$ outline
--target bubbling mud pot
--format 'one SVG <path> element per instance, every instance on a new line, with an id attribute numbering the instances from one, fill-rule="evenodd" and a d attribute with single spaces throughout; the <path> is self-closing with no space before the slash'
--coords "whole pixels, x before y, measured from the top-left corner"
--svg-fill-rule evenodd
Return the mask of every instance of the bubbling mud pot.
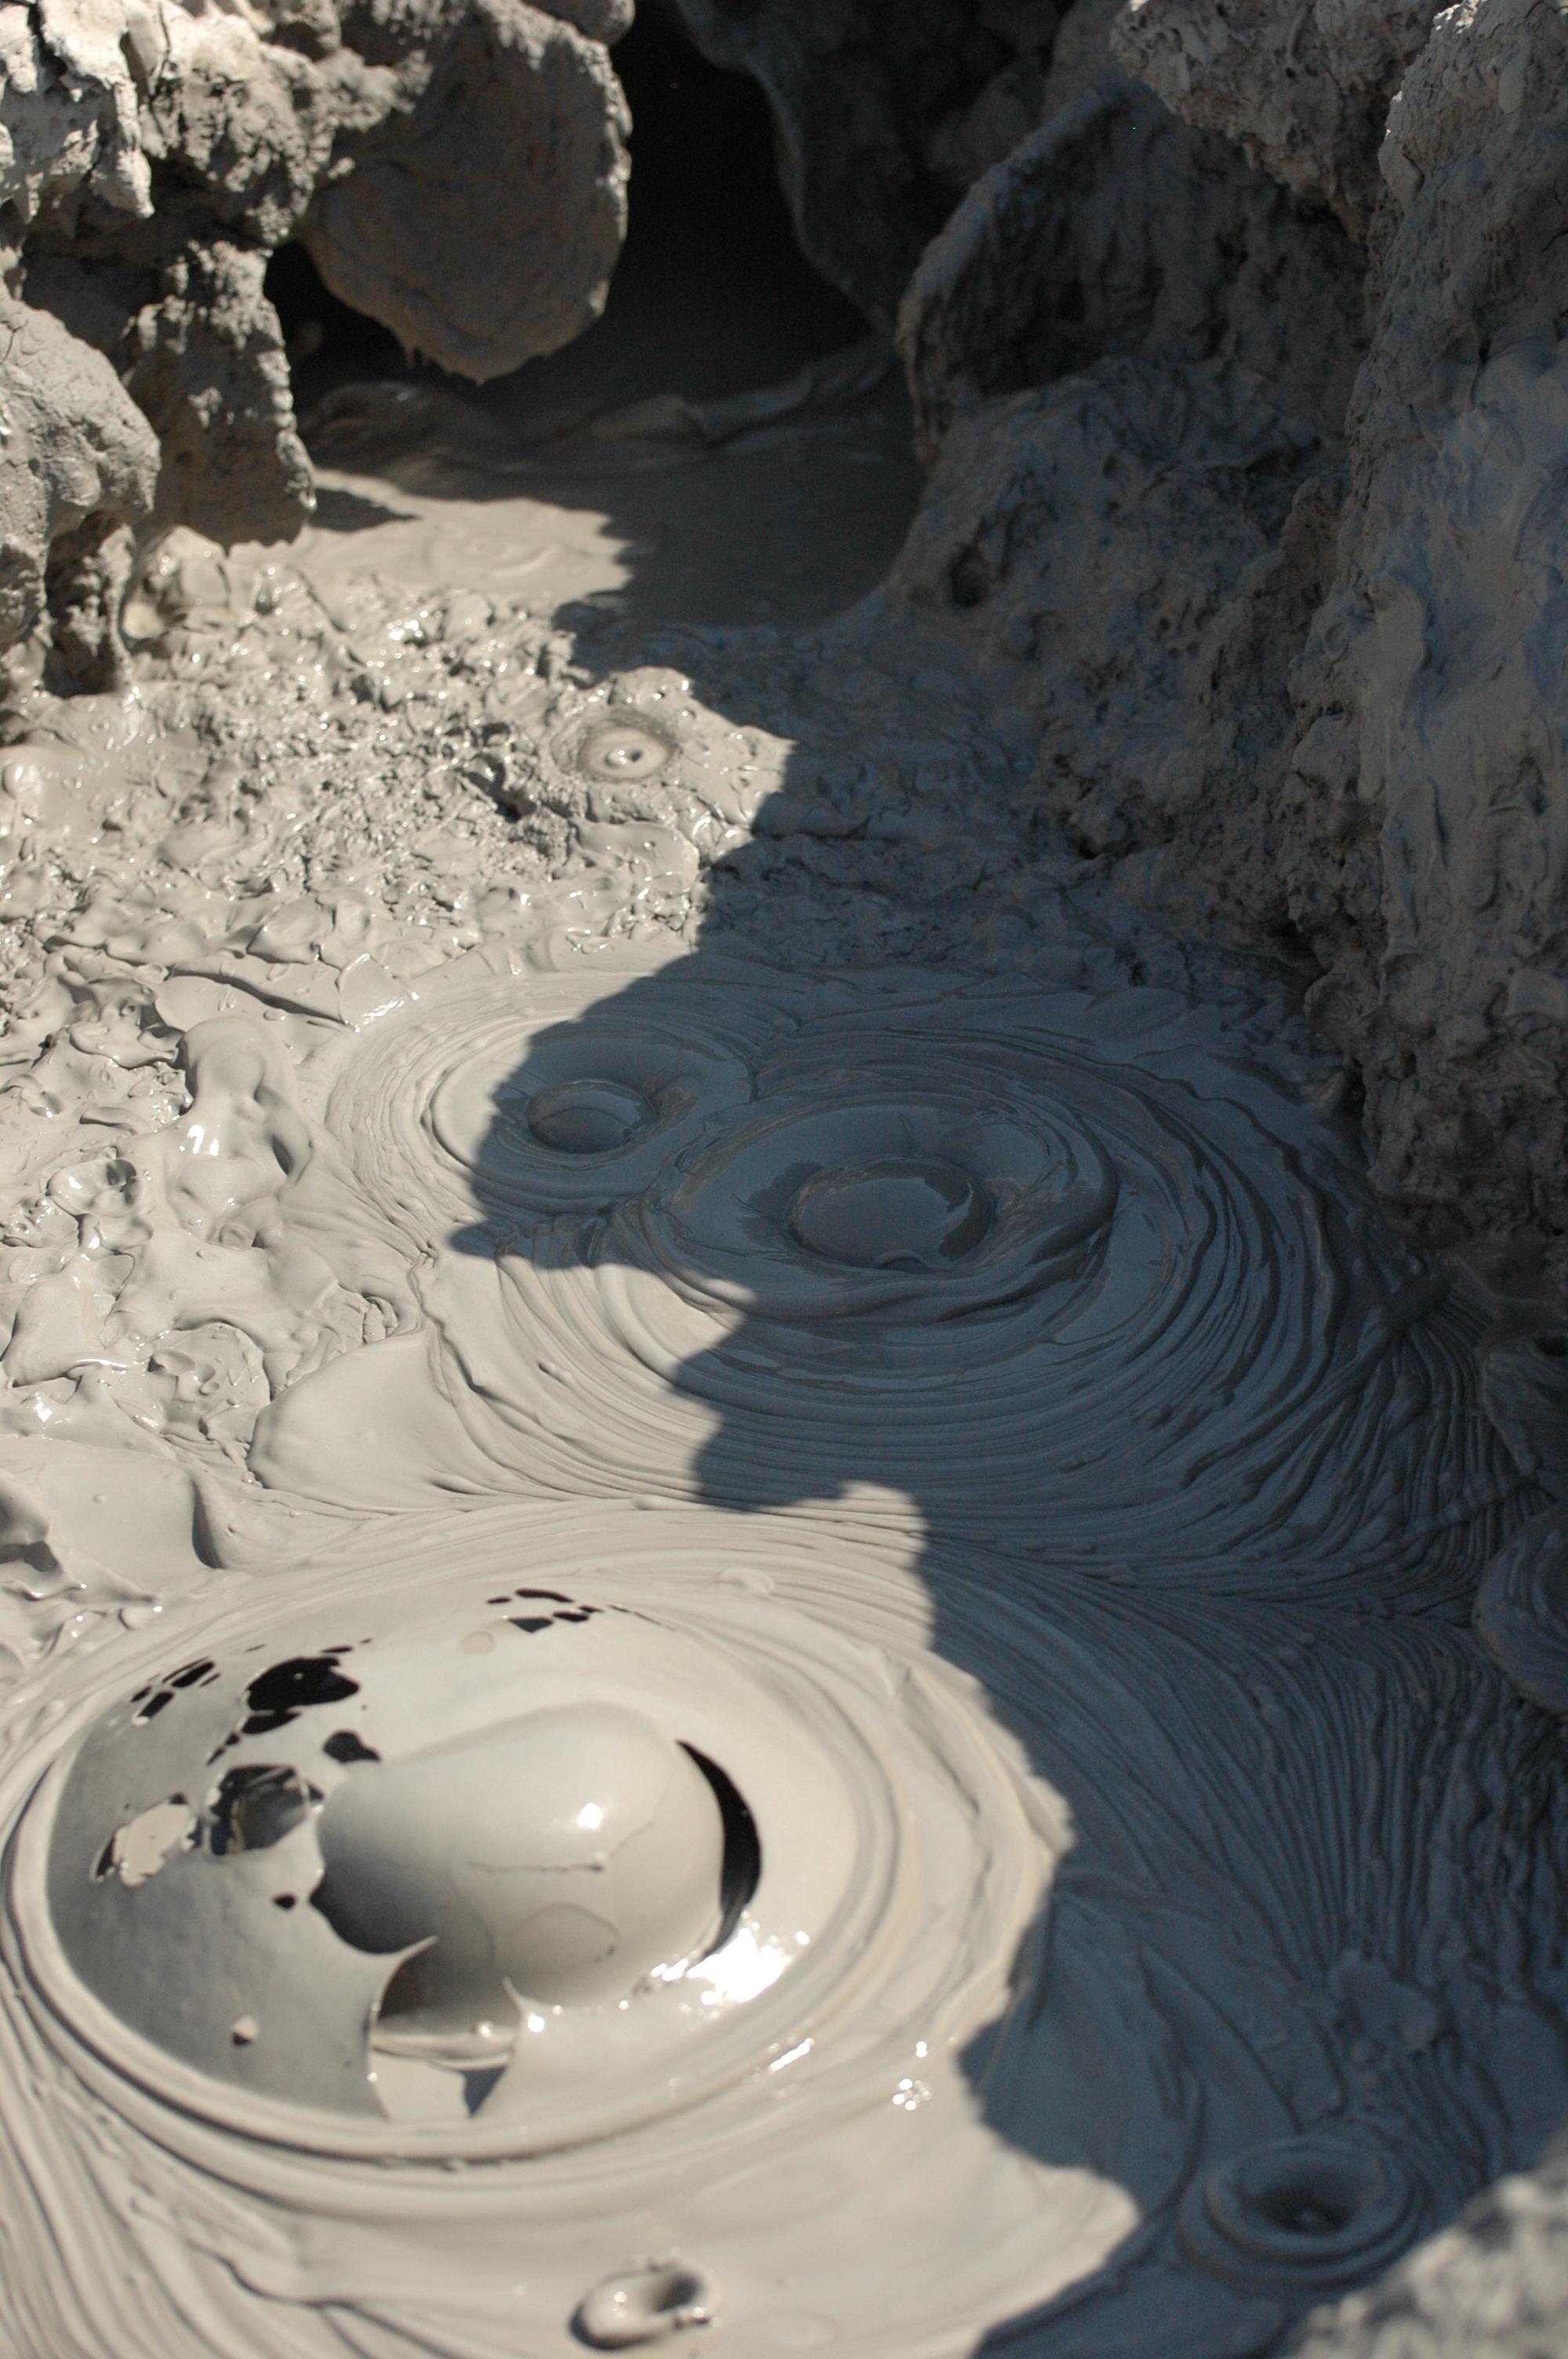
<path id="1" fill-rule="evenodd" d="M 763 368 L 721 351 L 683 380 L 634 273 L 594 345 L 618 404 L 570 412 L 587 362 L 472 404 L 425 375 L 317 384 L 322 508 L 294 547 L 222 550 L 180 529 L 144 550 L 126 611 L 135 653 L 123 693 L 34 699 L 0 767 L 9 1022 L 0 1047 L 0 1634 L 8 1688 L 0 1767 L 0 2205 L 7 2223 L 0 2345 L 29 2359 L 491 2359 L 639 2346 L 740 2359 L 816 2350 L 853 2359 L 1243 2359 L 1280 2348 L 1312 2305 L 1371 2280 L 1568 2114 L 1562 1399 L 1564 1332 L 1546 1306 L 1505 1306 L 1388 1227 L 1336 1061 L 1300 1016 L 1300 975 L 1163 929 L 1040 819 L 1028 717 L 940 631 L 874 589 L 908 520 L 914 482 L 883 355 L 820 288 Z"/>

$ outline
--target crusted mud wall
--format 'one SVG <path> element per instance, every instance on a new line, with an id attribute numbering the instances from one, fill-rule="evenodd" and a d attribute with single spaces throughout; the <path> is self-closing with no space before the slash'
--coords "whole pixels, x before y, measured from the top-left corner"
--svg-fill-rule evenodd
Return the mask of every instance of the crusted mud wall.
<path id="1" fill-rule="evenodd" d="M 1558 673 L 1564 630 L 1556 560 L 1563 531 L 1557 324 L 1562 315 L 1564 16 L 1559 9 L 1498 5 L 1449 10 L 1403 80 L 1377 156 L 1383 194 L 1370 221 L 1369 350 L 1346 419 L 1350 489 L 1327 590 L 1289 683 L 1297 720 L 1282 782 L 1273 795 L 1274 861 L 1290 921 L 1326 971 L 1308 1004 L 1363 1078 L 1380 1182 L 1407 1216 L 1437 1242 L 1474 1244 L 1495 1277 L 1521 1288 L 1568 1283 L 1564 1242 L 1560 808 L 1564 777 Z M 1121 51 L 1148 59 L 1162 12 L 1151 5 L 1124 20 Z M 1227 126 L 1273 153 L 1236 87 Z M 1203 115 L 1215 85 L 1195 73 L 1193 99 L 1171 85 L 1173 101 Z"/>
<path id="2" fill-rule="evenodd" d="M 1116 55 L 1184 118 L 1237 141 L 1255 162 L 1305 200 L 1332 208 L 1354 235 L 1364 237 L 1382 196 L 1376 159 L 1390 102 L 1425 40 L 1436 11 L 1423 0 L 1367 9 L 1332 0 L 1294 11 L 1260 0 L 1223 7 L 1200 0 L 1130 0 L 1112 35 Z"/>
<path id="3" fill-rule="evenodd" d="M 1149 0 L 1116 18 L 1110 47 L 1184 118 L 1176 122 L 1103 52 L 1098 81 L 977 183 L 914 272 L 899 329 L 932 485 L 892 590 L 947 625 L 1039 722 L 1041 803 L 1085 854 L 1114 861 L 1119 888 L 1179 922 L 1311 962 L 1310 1010 L 1346 1055 L 1391 1208 L 1433 1242 L 1466 1246 L 1505 1288 L 1568 1284 L 1563 1181 L 1560 795 L 1557 340 L 1564 21 L 1558 9 L 1451 9 L 1423 49 L 1424 19 L 1380 17 L 1376 38 L 1328 14 L 1240 21 Z M 1289 34 L 1290 70 L 1270 63 Z"/>
<path id="4" fill-rule="evenodd" d="M 1437 1240 L 1475 1239 L 1522 1284 L 1568 1285 L 1568 1203 L 1563 1102 L 1568 1023 L 1563 977 L 1565 745 L 1562 701 L 1564 380 L 1557 342 L 1568 299 L 1563 232 L 1568 146 L 1568 20 L 1558 7 L 1452 9 L 1404 82 L 1379 158 L 1389 194 L 1376 229 L 1377 326 L 1352 417 L 1352 482 L 1332 589 L 1314 625 L 1294 686 L 1303 727 L 1285 798 L 1286 860 L 1299 923 L 1329 969 L 1310 1004 L 1366 1075 L 1368 1125 L 1383 1184 Z"/>
<path id="5" fill-rule="evenodd" d="M 105 353 L 162 448 L 159 475 L 115 483 L 99 509 L 105 532 L 128 520 L 189 526 L 220 541 L 287 539 L 311 511 L 312 471 L 296 429 L 280 328 L 263 285 L 268 255 L 287 237 L 303 237 L 330 287 L 443 366 L 482 380 L 568 342 L 599 313 L 625 227 L 626 112 L 605 48 L 632 20 L 620 0 L 578 0 L 541 10 L 518 0 L 429 0 L 419 5 L 205 7 L 194 0 L 45 0 L 0 11 L 5 160 L 0 171 L 0 234 L 12 293 L 70 333 L 82 386 L 94 386 Z M 105 388 L 96 396 L 107 433 L 124 437 L 124 408 Z M 0 622 L 0 646 L 13 646 L 33 627 L 20 606 Z M 44 505 L 66 518 L 75 495 L 61 487 Z M 37 520 L 5 514 L 5 530 L 37 534 Z M 39 463 L 52 482 L 63 461 L 46 451 Z"/>

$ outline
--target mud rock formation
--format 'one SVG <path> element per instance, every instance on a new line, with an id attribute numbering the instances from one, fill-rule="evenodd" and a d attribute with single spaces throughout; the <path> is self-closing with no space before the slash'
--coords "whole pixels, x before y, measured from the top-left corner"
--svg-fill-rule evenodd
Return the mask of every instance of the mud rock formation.
<path id="1" fill-rule="evenodd" d="M 154 434 L 102 356 L 81 346 L 54 319 L 5 298 L 0 300 L 0 410 L 6 429 L 0 442 L 0 650 L 31 640 L 49 606 L 56 618 L 61 658 L 85 687 L 108 686 L 119 647 L 114 623 L 128 556 L 124 528 L 143 519 L 151 508 L 159 460 Z"/>
<path id="2" fill-rule="evenodd" d="M 602 42 L 618 38 L 632 19 L 628 0 L 573 0 L 545 10 L 514 0 L 455 6 L 437 1 L 417 73 L 399 59 L 400 99 L 352 144 L 354 169 L 341 178 L 329 171 L 302 228 L 305 241 L 330 288 L 393 330 L 405 345 L 475 381 L 493 377 L 572 340 L 600 314 L 625 229 L 627 110 Z M 344 30 L 378 66 L 387 39 L 381 24 L 405 21 L 384 8 L 350 10 Z"/>
<path id="3" fill-rule="evenodd" d="M 878 325 L 891 324 L 902 292 L 921 252 L 971 179 L 1004 156 L 1040 120 L 1053 38 L 1064 8 L 1053 0 L 845 0 L 832 6 L 802 5 L 802 0 L 674 0 L 687 32 L 713 64 L 749 72 L 763 89 L 774 114 L 779 168 L 802 245 L 818 270 Z"/>
<path id="4" fill-rule="evenodd" d="M 1303 9 L 1290 0 L 1241 0 L 1239 6 L 1213 0 L 1130 0 L 1111 38 L 1114 54 L 1186 121 L 1224 134 L 1307 202 L 1331 207 L 1352 234 L 1364 238 L 1380 194 L 1375 159 L 1389 106 L 1407 67 L 1425 42 L 1435 11 L 1433 0 L 1396 0 L 1371 8 L 1353 0 L 1314 0 Z"/>
<path id="5" fill-rule="evenodd" d="M 1281 807 L 1282 867 L 1295 920 L 1329 968 L 1313 1006 L 1368 1077 L 1368 1117 L 1383 1184 L 1436 1240 L 1477 1239 L 1518 1282 L 1568 1287 L 1567 986 L 1563 974 L 1568 749 L 1561 686 L 1568 614 L 1563 587 L 1568 377 L 1557 326 L 1568 306 L 1568 10 L 1483 0 L 1447 12 L 1393 106 L 1381 161 L 1390 200 L 1378 229 L 1380 312 L 1355 406 L 1352 487 L 1335 582 L 1296 682 L 1303 728 Z"/>
<path id="6" fill-rule="evenodd" d="M 1379 1180 L 1396 1211 L 1432 1243 L 1471 1245 L 1495 1283 L 1568 1287 L 1563 1082 L 1568 1057 L 1560 827 L 1565 758 L 1558 681 L 1568 623 L 1560 585 L 1568 403 L 1556 326 L 1568 308 L 1561 234 L 1568 133 L 1564 10 L 1495 1 L 1449 11 L 1402 82 L 1378 161 L 1383 200 L 1371 230 L 1370 344 L 1337 448 L 1343 401 L 1361 352 L 1357 248 L 1329 215 L 1264 179 L 1214 136 L 1174 123 L 1108 74 L 976 185 L 915 272 L 900 326 L 925 450 L 939 453 L 927 506 L 892 584 L 990 663 L 1022 667 L 1012 693 L 1039 717 L 1041 801 L 1083 851 L 1119 856 L 1124 891 L 1231 939 L 1271 937 L 1319 965 L 1310 1008 L 1364 1081 Z M 1144 379 L 1101 367 L 1115 353 L 1186 372 L 1217 359 L 1242 373 L 1237 419 L 1266 409 L 1302 430 L 1262 499 L 1250 433 L 1149 479 L 1150 451 L 1183 451 L 1186 415 L 1207 417 L 1216 380 L 1157 424 Z M 1317 181 L 1265 137 L 1248 140 L 1275 171 L 1365 228 L 1372 201 L 1346 197 L 1373 131 L 1345 109 Z M 1313 139 L 1322 86 L 1269 85 Z M 1079 576 L 1076 535 L 1101 552 L 1092 583 Z M 1196 84 L 1171 95 L 1206 121 Z"/>
<path id="7" fill-rule="evenodd" d="M 1363 261 L 1343 228 L 1251 168 L 1227 141 L 1179 122 L 1109 60 L 1105 5 L 1082 0 L 1058 33 L 1051 80 L 1068 103 L 975 186 L 921 261 L 901 310 L 899 338 L 925 455 L 936 461 L 924 509 L 889 587 L 957 636 L 1039 728 L 1039 801 L 1081 852 L 1121 857 L 1123 889 L 1189 922 L 1243 940 L 1284 934 L 1289 921 L 1274 854 L 1272 796 L 1293 731 L 1287 674 L 1332 575 L 1346 400 L 1363 352 Z"/>
<path id="8" fill-rule="evenodd" d="M 1223 360 L 1186 365 L 1122 358 L 984 408 L 948 434 L 924 507 L 889 583 L 894 596 L 954 629 L 1011 701 L 1026 705 L 1039 723 L 1041 799 L 1082 852 L 1128 853 L 1177 838 L 1209 887 L 1195 916 L 1223 929 L 1240 907 L 1250 928 L 1282 922 L 1259 775 L 1291 727 L 1281 664 L 1271 648 L 1284 605 L 1303 634 L 1321 583 L 1338 498 L 1321 440 L 1301 419 L 1286 420 Z M 1227 740 L 1206 693 L 1218 674 L 1233 689 L 1237 671 L 1274 690 Z"/>
<path id="9" fill-rule="evenodd" d="M 265 0 L 250 8 L 211 12 L 179 0 L 45 0 L 38 9 L 0 8 L 6 158 L 0 173 L 0 233 L 18 291 L 110 358 L 164 446 L 156 521 L 189 525 L 219 540 L 288 538 L 311 507 L 309 464 L 294 428 L 280 329 L 263 286 L 266 257 L 286 237 L 303 235 L 330 284 L 421 352 L 475 378 L 497 374 L 568 340 L 598 314 L 624 230 L 627 114 L 603 45 L 631 21 L 625 0 L 588 0 L 541 10 L 518 0 L 422 0 L 411 9 L 368 0 L 340 14 L 327 0 Z"/>
<path id="10" fill-rule="evenodd" d="M 1505 2178 L 1470 2206 L 1455 2224 L 1421 2247 L 1375 2288 L 1348 2296 L 1335 2310 L 1324 2312 L 1292 2347 L 1295 2359 L 1533 2359 L 1560 2348 L 1568 2302 L 1568 2138 L 1559 2138 L 1535 2173 Z"/>
<path id="11" fill-rule="evenodd" d="M 1190 363 L 1221 356 L 1264 380 L 1275 406 L 1337 436 L 1361 351 L 1361 266 L 1353 246 L 1333 221 L 1313 215 L 1220 138 L 1189 129 L 1120 75 L 1108 75 L 980 179 L 921 259 L 900 310 L 899 342 L 916 408 L 916 442 L 929 461 L 955 419 L 988 397 L 1037 386 L 1107 355 L 1130 353 Z"/>

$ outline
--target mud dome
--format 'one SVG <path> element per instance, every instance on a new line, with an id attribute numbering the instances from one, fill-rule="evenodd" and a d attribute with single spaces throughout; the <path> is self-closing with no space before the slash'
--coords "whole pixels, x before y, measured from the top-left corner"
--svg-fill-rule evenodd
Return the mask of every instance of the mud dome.
<path id="1" fill-rule="evenodd" d="M 1303 1016 L 1304 964 L 1183 931 L 1154 872 L 1093 761 L 1115 700 L 1173 797 L 1206 776 L 1180 685 L 1205 647 L 1256 643 L 1325 561 L 1369 176 L 1344 125 L 1291 164 L 1336 210 L 1306 223 L 1234 154 L 1106 84 L 1104 12 L 1054 50 L 1055 129 L 1028 136 L 930 248 L 903 334 L 928 359 L 1065 174 L 1105 169 L 1072 234 L 1150 212 L 1143 174 L 1187 174 L 1247 262 L 1219 350 L 1179 349 L 1164 314 L 1041 390 L 912 374 L 921 436 L 946 440 L 919 516 L 907 401 L 843 298 L 806 276 L 778 190 L 702 277 L 637 230 L 598 327 L 482 400 L 420 370 L 354 375 L 377 352 L 294 257 L 290 307 L 319 506 L 287 549 L 164 530 L 136 554 L 114 692 L 23 691 L 0 765 L 0 2346 L 27 2359 L 504 2359 L 593 2348 L 883 2359 L 1239 2359 L 1334 2340 L 1417 2310 L 1467 2235 L 1449 2223 L 1568 2118 L 1564 1321 L 1391 1228 L 1353 1071 Z M 758 71 L 809 169 L 789 192 L 808 250 L 829 255 L 827 51 L 775 67 L 783 13 L 688 5 L 707 55 Z M 997 90 L 949 92 L 920 168 L 928 196 L 1043 75 L 1050 11 L 992 8 Z M 1256 301 L 1281 242 L 1335 282 L 1304 423 L 1258 391 L 1280 323 Z M 870 212 L 834 268 L 852 293 L 904 266 Z M 1136 635 L 1169 608 L 1172 516 L 1205 543 L 1180 628 Z M 1544 2177 L 1494 2191 L 1476 2240 L 1551 2193 Z M 643 136 L 670 238 L 697 149 L 658 168 Z"/>
<path id="2" fill-rule="evenodd" d="M 1357 1629 L 1278 1603 L 1108 1617 L 1093 1583 L 1031 1586 L 973 1548 L 949 1554 L 873 1517 L 610 1506 L 411 1519 L 264 1584 L 232 1580 L 98 1654 L 59 1665 L 12 1762 L 3 1806 L 17 1831 L 8 1892 L 7 2197 L 61 2228 L 71 2205 L 77 2267 L 28 2282 L 36 2339 L 74 2329 L 128 2353 L 176 2347 L 193 2307 L 211 2349 L 266 2351 L 572 2349 L 597 2297 L 609 2316 L 654 2297 L 629 2263 L 653 2253 L 716 2311 L 703 2347 L 971 2350 L 984 2323 L 1033 2317 L 1028 2347 L 1153 2349 L 1174 2318 L 1195 2347 L 1257 2347 L 1295 2307 L 1366 2275 L 1440 2216 L 1516 2133 L 1495 2075 L 1505 2053 L 1535 2063 L 1520 1998 L 1497 1986 L 1492 1960 L 1546 1935 L 1553 1875 L 1498 1876 L 1550 1794 L 1553 1765 L 1463 1636 L 1428 1618 Z M 511 1911 L 513 1972 L 465 2010 L 398 1983 L 449 1938 L 452 1910 Z M 408 1822 L 377 1844 L 377 1783 L 454 1813 L 434 1950 L 407 1868 Z M 526 1864 L 603 1805 L 594 1937 Z M 688 1769 L 711 1836 L 671 1847 L 668 1794 L 645 1770 L 617 1804 L 618 1765 L 662 1744 Z M 1418 1804 L 1457 1743 L 1488 1789 L 1509 1799 L 1478 1814 L 1467 1781 Z M 551 1784 L 503 1783 L 553 1721 Z M 667 1912 L 683 1855 L 708 1879 L 684 1926 Z M 1336 1774 L 1387 1732 L 1377 1795 Z M 103 2174 L 133 2167 L 146 2200 L 118 2205 Z M 1403 1973 L 1379 1952 L 1379 1926 L 1405 1929 Z"/>

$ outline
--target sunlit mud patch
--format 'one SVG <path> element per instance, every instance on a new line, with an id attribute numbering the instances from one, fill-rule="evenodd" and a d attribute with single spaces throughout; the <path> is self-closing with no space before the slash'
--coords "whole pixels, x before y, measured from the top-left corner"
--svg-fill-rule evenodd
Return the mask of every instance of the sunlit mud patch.
<path id="1" fill-rule="evenodd" d="M 21 1807 L 7 1907 L 12 1956 L 28 1996 L 5 2036 L 43 2042 L 52 2079 L 92 2087 L 201 2240 L 210 2202 L 228 2204 L 242 2284 L 265 2201 L 279 2194 L 319 2222 L 322 2242 L 297 2299 L 418 2306 L 430 2351 L 501 2351 L 568 2348 L 573 2318 L 610 2321 L 654 2298 L 623 2263 L 650 2235 L 689 2255 L 696 2284 L 719 2284 L 741 2348 L 763 2348 L 781 2277 L 839 2349 L 958 2354 L 996 2312 L 1030 2308 L 1103 2261 L 1138 2225 L 1139 2201 L 1090 2166 L 1034 2156 L 986 2124 L 964 2061 L 971 2042 L 1009 2013 L 1011 1978 L 1073 1838 L 1069 1813 L 967 1680 L 925 1648 L 921 1593 L 895 1550 L 786 1524 L 761 1536 L 725 1517 L 579 1511 L 548 1522 L 479 1514 L 341 1557 L 323 1607 L 320 1569 L 275 1577 L 263 1602 L 241 1590 L 203 1625 L 199 1680 L 150 1679 L 63 1742 L 46 1736 L 9 1790 Z M 494 2194 L 449 2243 L 454 2169 L 483 2161 Z M 49 2136 L 59 2158 L 95 2137 L 89 2114 L 67 2111 Z M 936 2253 L 936 2219 L 968 2222 L 963 2246 Z"/>
<path id="2" fill-rule="evenodd" d="M 1216 1597 L 1141 1599 L 1065 1576 L 1030 1602 L 999 1560 L 815 1516 L 583 1506 L 471 1508 L 187 1604 L 177 1625 L 51 1663 L 19 1698 L 0 1810 L 7 1847 L 0 2017 L 0 2188 L 42 2350 L 62 2348 L 74 2306 L 134 2288 L 99 2345 L 128 2359 L 406 2351 L 496 2359 L 693 2335 L 737 2359 L 806 2343 L 879 2359 L 958 2359 L 1010 2322 L 1047 2359 L 1107 2349 L 1257 2350 L 1324 2290 L 1364 2279 L 1453 2208 L 1563 2103 L 1557 2018 L 1498 1958 L 1538 1959 L 1561 1912 L 1562 1862 L 1521 1863 L 1520 1834 L 1559 1810 L 1560 1757 L 1463 1634 L 1423 1616 L 1375 1625 Z M 1489 1807 L 1448 1771 L 1461 1736 Z M 200 2347 L 179 2321 L 205 2302 Z"/>
<path id="3" fill-rule="evenodd" d="M 344 1045 L 318 1086 L 320 1112 L 355 1170 L 330 1217 L 344 1229 L 372 1212 L 424 1256 L 416 1282 L 427 1329 L 333 1363 L 262 1414 L 249 1463 L 265 1483 L 301 1498 L 363 1512 L 504 1491 L 686 1496 L 741 1506 L 793 1504 L 868 1482 L 907 1495 L 935 1531 L 980 1533 L 1049 1564 L 1218 1590 L 1375 1584 L 1379 1595 L 1444 1602 L 1466 1591 L 1535 1494 L 1482 1408 L 1476 1347 L 1482 1321 L 1386 1227 L 1351 1130 L 1305 1106 L 1213 1020 L 1163 992 L 1057 993 L 908 968 L 814 977 L 702 953 L 654 969 L 596 962 L 583 976 L 517 977 L 387 1018 Z"/>

